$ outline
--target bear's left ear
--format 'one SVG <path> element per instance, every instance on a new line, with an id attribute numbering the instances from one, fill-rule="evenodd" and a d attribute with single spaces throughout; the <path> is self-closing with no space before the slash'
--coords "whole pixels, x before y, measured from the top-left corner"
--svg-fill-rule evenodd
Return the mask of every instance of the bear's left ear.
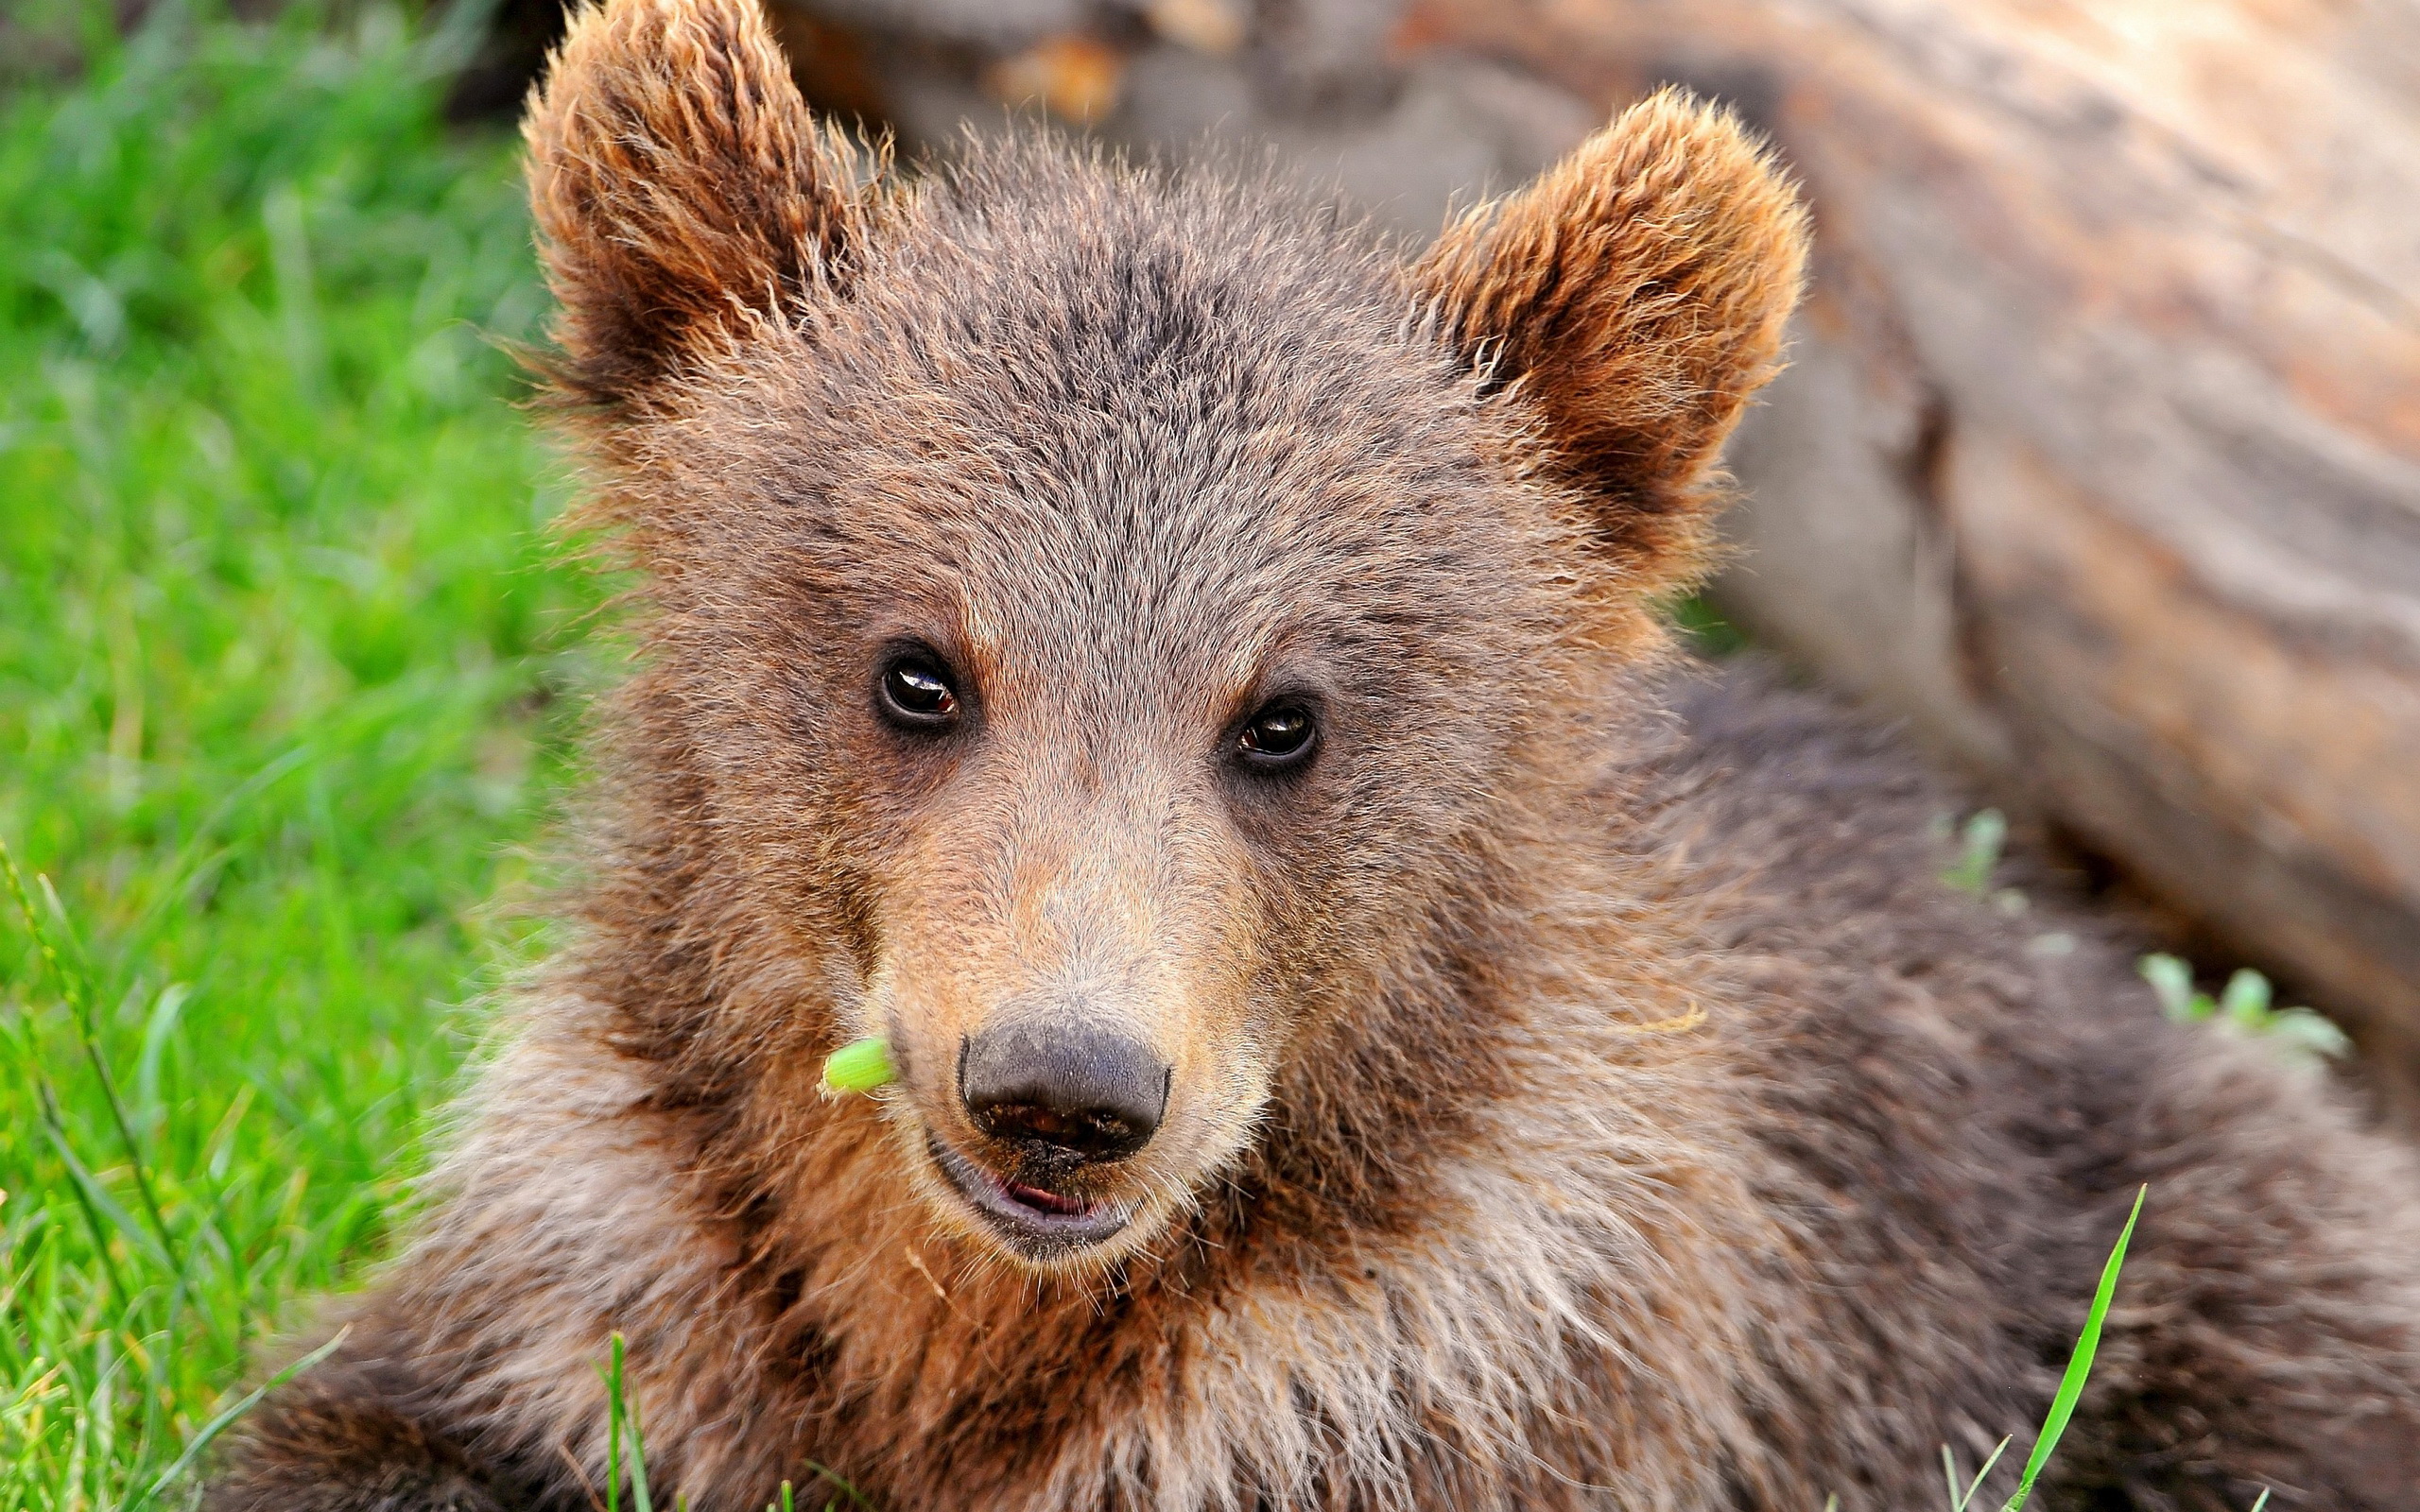
<path id="1" fill-rule="evenodd" d="M 1634 583 L 1651 593 L 1687 586 L 1712 558 L 1715 460 L 1748 400 L 1778 369 L 1784 325 L 1800 294 L 1806 253 L 1807 219 L 1793 187 L 1767 151 L 1729 114 L 1668 88 L 1634 106 L 1522 193 L 1463 217 L 1413 267 L 1415 283 L 1438 306 L 1445 337 L 1505 402 L 1523 404 L 1542 422 L 1553 470 L 1590 496 L 1600 543 Z"/>

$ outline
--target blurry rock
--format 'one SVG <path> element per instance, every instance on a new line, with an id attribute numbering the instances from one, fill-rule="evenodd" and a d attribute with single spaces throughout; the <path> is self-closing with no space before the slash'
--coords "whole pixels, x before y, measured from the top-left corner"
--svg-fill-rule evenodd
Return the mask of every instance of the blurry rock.
<path id="1" fill-rule="evenodd" d="M 474 56 L 455 77 L 447 92 L 444 108 L 447 118 L 456 122 L 501 119 L 517 115 L 550 49 L 561 40 L 564 27 L 564 0 L 497 0 L 487 19 L 486 36 Z M 5 37 L 0 37 L 0 54 L 9 53 Z"/>
<path id="2" fill-rule="evenodd" d="M 1029 46 L 1049 36 L 1075 32 L 1086 23 L 1089 8 L 1080 0 L 818 0 L 804 9 L 821 18 L 863 29 L 1006 52 Z"/>
<path id="3" fill-rule="evenodd" d="M 1104 136 L 1137 148 L 1214 149 L 1232 159 L 1270 151 L 1293 171 L 1339 192 L 1408 238 L 1433 237 L 1452 211 L 1488 193 L 1512 188 L 1553 162 L 1599 124 L 1594 112 L 1563 90 L 1475 58 L 1445 54 L 1424 56 L 1399 74 L 1389 107 L 1374 114 L 1315 115 L 1272 114 L 1259 108 L 1254 83 L 1245 72 L 1181 48 L 1148 47 L 1132 60 L 1123 106 L 1101 125 Z"/>
<path id="4" fill-rule="evenodd" d="M 879 128 L 886 124 L 891 108 L 865 39 L 854 29 L 818 17 L 795 6 L 776 5 L 768 8 L 781 43 L 790 61 L 792 73 L 809 105 L 817 112 L 853 121 L 862 128 Z"/>
<path id="5" fill-rule="evenodd" d="M 1389 43 L 1404 11 L 1404 0 L 1263 0 L 1251 59 L 1265 107 L 1294 115 L 1350 115 L 1381 111 L 1392 97 L 1400 76 Z"/>
<path id="6" fill-rule="evenodd" d="M 1213 57 L 1223 58 L 1236 54 L 1248 37 L 1248 20 L 1242 0 L 1151 0 L 1144 9 L 1144 16 L 1156 35 L 1177 44 Z"/>
<path id="7" fill-rule="evenodd" d="M 1088 125 L 1106 115 L 1115 105 L 1125 67 L 1124 56 L 1104 43 L 1081 32 L 1050 37 L 989 67 L 983 78 L 992 95 L 1010 106 L 1039 102 L 1061 118 Z"/>

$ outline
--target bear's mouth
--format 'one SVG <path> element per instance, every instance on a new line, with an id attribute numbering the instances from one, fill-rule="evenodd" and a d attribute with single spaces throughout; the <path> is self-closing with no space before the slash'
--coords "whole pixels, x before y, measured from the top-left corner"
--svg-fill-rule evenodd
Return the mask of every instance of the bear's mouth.
<path id="1" fill-rule="evenodd" d="M 928 1136 L 925 1146 L 935 1165 L 992 1230 L 1021 1255 L 1035 1260 L 1057 1258 L 1106 1241 L 1127 1227 L 1131 1214 L 1123 1205 L 1068 1195 L 999 1176 L 947 1146 L 939 1138 Z"/>

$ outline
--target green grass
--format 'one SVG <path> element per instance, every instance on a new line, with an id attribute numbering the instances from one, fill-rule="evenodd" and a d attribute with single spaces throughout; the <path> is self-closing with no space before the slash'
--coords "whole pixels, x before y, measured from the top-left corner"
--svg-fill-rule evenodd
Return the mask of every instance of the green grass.
<path id="1" fill-rule="evenodd" d="M 0 1508 L 111 1507 L 142 1496 L 233 1397 L 248 1349 L 383 1250 L 423 1160 L 422 1129 L 477 1029 L 476 991 L 528 955 L 527 929 L 490 900 L 528 895 L 535 868 L 524 852 L 564 773 L 571 644 L 596 591 L 548 561 L 552 464 L 513 405 L 520 383 L 492 339 L 533 336 L 542 310 L 507 136 L 449 133 L 436 106 L 462 34 L 382 8 L 296 5 L 264 27 L 171 3 L 121 43 L 97 6 L 48 2 L 16 13 L 83 66 L 73 77 L 14 78 L 0 98 L 0 832 L 21 870 L 29 918 L 0 895 Z"/>

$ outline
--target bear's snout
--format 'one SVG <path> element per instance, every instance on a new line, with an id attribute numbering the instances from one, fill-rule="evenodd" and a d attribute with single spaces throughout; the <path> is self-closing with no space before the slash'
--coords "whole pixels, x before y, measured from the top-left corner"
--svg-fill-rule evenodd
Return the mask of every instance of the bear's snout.
<path id="1" fill-rule="evenodd" d="M 1165 1112 L 1172 1071 L 1153 1049 L 1134 1038 L 1098 1026 L 1013 1020 L 963 1039 L 959 1057 L 959 1094 L 971 1122 L 987 1136 L 1037 1147 L 1035 1152 L 1057 1160 L 1107 1161 L 1136 1154 L 1150 1142 Z"/>

